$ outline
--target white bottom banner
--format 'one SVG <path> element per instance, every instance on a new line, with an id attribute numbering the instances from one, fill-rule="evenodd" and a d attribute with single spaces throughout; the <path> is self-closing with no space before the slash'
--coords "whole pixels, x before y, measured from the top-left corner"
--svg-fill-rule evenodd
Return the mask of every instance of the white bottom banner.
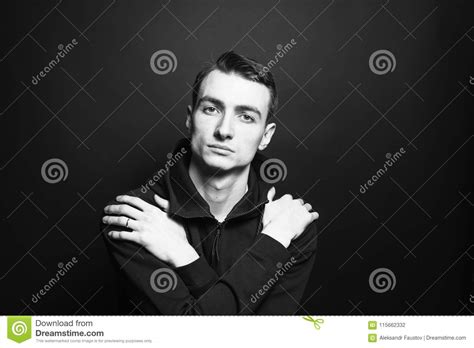
<path id="1" fill-rule="evenodd" d="M 294 347 L 300 345 L 326 347 L 442 347 L 474 347 L 474 317 L 470 316 L 313 316 L 196 316 L 190 317 L 176 316 L 0 316 L 0 347 L 20 346 L 67 347 L 82 345 L 89 347 L 117 346 L 132 347 L 137 346 L 160 347 L 237 347 L 262 345 L 272 347 Z"/>

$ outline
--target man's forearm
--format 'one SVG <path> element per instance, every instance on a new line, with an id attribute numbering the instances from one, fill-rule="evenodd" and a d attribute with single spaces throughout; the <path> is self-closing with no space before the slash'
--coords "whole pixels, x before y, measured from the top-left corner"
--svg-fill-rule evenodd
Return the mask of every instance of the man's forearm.
<path id="1" fill-rule="evenodd" d="M 193 247 L 189 243 L 185 242 L 174 250 L 170 251 L 169 260 L 167 260 L 172 266 L 177 267 L 182 267 L 187 265 L 191 263 L 199 258 L 199 256 Z M 287 249 L 291 241 L 291 240 L 288 236 L 281 232 L 275 224 L 270 224 L 263 229 L 261 233 L 267 235 L 275 240 L 281 244 Z"/>

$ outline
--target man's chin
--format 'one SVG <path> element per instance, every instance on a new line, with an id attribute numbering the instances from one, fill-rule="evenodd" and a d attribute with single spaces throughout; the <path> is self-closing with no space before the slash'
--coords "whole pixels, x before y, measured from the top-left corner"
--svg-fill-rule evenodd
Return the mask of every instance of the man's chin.
<path id="1" fill-rule="evenodd" d="M 228 156 L 222 156 L 211 154 L 204 156 L 203 161 L 204 164 L 209 168 L 213 170 L 217 170 L 226 171 L 231 169 L 234 168 L 235 164 L 233 160 Z"/>

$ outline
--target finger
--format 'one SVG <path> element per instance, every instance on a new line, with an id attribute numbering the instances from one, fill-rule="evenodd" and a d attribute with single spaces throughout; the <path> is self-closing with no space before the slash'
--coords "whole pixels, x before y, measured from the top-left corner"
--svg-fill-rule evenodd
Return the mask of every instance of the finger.
<path id="1" fill-rule="evenodd" d="M 137 232 L 117 231 L 110 231 L 108 234 L 108 236 L 112 239 L 119 240 L 130 241 L 138 243 L 138 234 Z"/>
<path id="2" fill-rule="evenodd" d="M 274 186 L 272 186 L 269 190 L 267 194 L 267 197 L 270 202 L 272 202 L 275 195 L 276 194 L 276 190 Z"/>
<path id="3" fill-rule="evenodd" d="M 111 216 L 107 215 L 102 218 L 102 220 L 105 224 L 112 225 L 122 226 L 134 230 L 138 230 L 138 223 L 136 220 L 129 218 L 125 216 Z"/>
<path id="4" fill-rule="evenodd" d="M 123 215 L 133 219 L 138 220 L 143 215 L 142 211 L 139 210 L 129 205 L 125 204 L 120 204 L 122 205 L 109 205 L 104 208 L 104 212 L 108 214 Z"/>
<path id="5" fill-rule="evenodd" d="M 303 199 L 299 198 L 295 200 L 297 201 L 302 205 L 304 205 L 304 203 Z"/>
<path id="6" fill-rule="evenodd" d="M 312 212 L 310 213 L 311 215 L 311 220 L 313 221 L 318 219 L 319 218 L 319 214 L 316 212 Z"/>
<path id="7" fill-rule="evenodd" d="M 312 208 L 311 204 L 307 203 L 305 203 L 304 206 L 307 210 L 308 212 L 312 210 Z"/>
<path id="8" fill-rule="evenodd" d="M 117 202 L 126 203 L 143 211 L 144 211 L 153 207 L 152 205 L 146 202 L 140 198 L 127 195 L 121 195 L 116 197 Z"/>
<path id="9" fill-rule="evenodd" d="M 163 198 L 156 194 L 155 193 L 154 198 L 160 209 L 161 209 L 166 212 L 168 212 L 169 206 L 169 201 Z"/>

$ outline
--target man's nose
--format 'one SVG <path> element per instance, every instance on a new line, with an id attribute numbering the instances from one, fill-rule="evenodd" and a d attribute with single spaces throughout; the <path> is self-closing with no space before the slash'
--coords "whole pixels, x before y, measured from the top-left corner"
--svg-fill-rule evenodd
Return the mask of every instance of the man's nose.
<path id="1" fill-rule="evenodd" d="M 222 116 L 218 124 L 217 125 L 215 135 L 222 139 L 228 138 L 232 139 L 234 135 L 234 131 L 233 120 L 232 115 L 228 114 L 224 114 L 226 115 Z"/>

